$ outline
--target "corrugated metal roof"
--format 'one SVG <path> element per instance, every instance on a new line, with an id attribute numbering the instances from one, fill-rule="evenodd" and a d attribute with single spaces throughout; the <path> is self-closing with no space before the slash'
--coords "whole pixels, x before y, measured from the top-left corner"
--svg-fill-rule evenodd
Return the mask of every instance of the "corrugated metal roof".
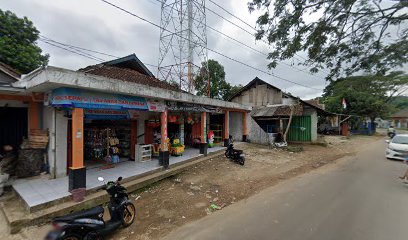
<path id="1" fill-rule="evenodd" d="M 0 62 L 0 71 L 1 71 L 6 74 L 12 78 L 16 81 L 18 81 L 20 78 L 20 74 L 14 69 L 10 66 L 2 62 Z"/>
<path id="2" fill-rule="evenodd" d="M 251 112 L 251 116 L 254 117 L 263 117 L 284 116 L 290 116 L 291 112 L 291 110 L 290 105 L 273 105 L 269 106 L 253 108 Z M 294 110 L 294 116 L 302 116 L 303 112 L 303 105 L 298 104 L 300 105 L 294 105 L 295 109 Z"/>

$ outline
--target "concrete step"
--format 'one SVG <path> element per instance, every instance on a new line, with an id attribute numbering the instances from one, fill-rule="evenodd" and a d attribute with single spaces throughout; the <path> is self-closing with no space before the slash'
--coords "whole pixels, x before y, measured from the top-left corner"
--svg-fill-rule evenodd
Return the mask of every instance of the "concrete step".
<path id="1" fill-rule="evenodd" d="M 48 206 L 33 212 L 28 212 L 23 201 L 18 196 L 2 203 L 1 209 L 9 226 L 10 233 L 14 234 L 19 232 L 24 227 L 37 225 L 49 222 L 52 218 L 87 209 L 99 205 L 103 204 L 109 201 L 109 196 L 105 191 L 101 190 L 88 191 L 85 200 L 79 203 L 71 201 L 57 202 L 53 205 Z M 216 152 L 210 153 L 206 156 L 201 156 L 187 160 L 177 164 L 171 165 L 169 169 L 162 169 L 159 171 L 140 177 L 138 175 L 136 179 L 129 178 L 124 181 L 122 185 L 127 188 L 129 193 L 150 185 L 153 183 L 177 174 L 199 163 L 224 154 L 224 150 L 220 150 Z"/>

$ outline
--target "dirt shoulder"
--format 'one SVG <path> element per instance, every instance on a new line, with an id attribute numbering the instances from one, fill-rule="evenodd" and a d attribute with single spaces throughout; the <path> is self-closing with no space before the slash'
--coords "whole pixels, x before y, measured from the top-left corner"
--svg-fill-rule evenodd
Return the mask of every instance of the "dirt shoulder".
<path id="1" fill-rule="evenodd" d="M 271 149 L 265 146 L 252 144 L 241 145 L 240 149 L 244 150 L 247 160 L 244 167 L 233 163 L 221 156 L 199 164 L 176 176 L 162 181 L 147 189 L 132 194 L 134 200 L 138 210 L 137 220 L 131 227 L 118 231 L 110 239 L 137 239 L 142 240 L 159 239 L 178 227 L 203 217 L 215 210 L 213 208 L 222 208 L 244 199 L 266 188 L 274 185 L 285 179 L 294 177 L 329 163 L 348 155 L 352 155 L 357 152 L 359 148 L 381 138 L 377 137 L 356 136 L 349 139 L 337 137 L 327 137 L 328 146 L 312 145 L 296 145 L 295 151 L 300 146 L 304 151 L 291 153 L 284 150 Z"/>
<path id="2" fill-rule="evenodd" d="M 331 136 L 326 137 L 327 146 L 305 144 L 301 145 L 293 145 L 293 153 L 285 150 L 271 149 L 266 146 L 251 144 L 243 144 L 238 147 L 246 153 L 246 163 L 244 167 L 229 161 L 224 157 L 215 157 L 207 161 L 202 162 L 173 177 L 163 180 L 131 194 L 131 198 L 136 205 L 137 217 L 134 224 L 127 228 L 116 231 L 109 239 L 131 239 L 144 240 L 159 239 L 178 227 L 203 217 L 238 201 L 242 200 L 282 181 L 312 170 L 326 164 L 332 163 L 345 156 L 352 155 L 357 152 L 359 148 L 381 138 L 377 136 L 372 137 L 354 136 L 349 139 Z M 25 229 L 20 234 L 9 236 L 0 227 L 0 238 L 5 239 L 42 239 L 50 226 L 41 227 L 32 227 Z M 304 151 L 297 152 L 300 148 Z"/>

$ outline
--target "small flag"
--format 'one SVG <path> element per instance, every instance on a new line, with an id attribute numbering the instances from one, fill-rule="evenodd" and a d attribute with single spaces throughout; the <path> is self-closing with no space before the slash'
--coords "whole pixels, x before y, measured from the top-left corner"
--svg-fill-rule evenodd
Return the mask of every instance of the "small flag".
<path id="1" fill-rule="evenodd" d="M 342 104 L 344 110 L 345 109 L 347 108 L 347 103 L 344 97 L 342 100 Z"/>

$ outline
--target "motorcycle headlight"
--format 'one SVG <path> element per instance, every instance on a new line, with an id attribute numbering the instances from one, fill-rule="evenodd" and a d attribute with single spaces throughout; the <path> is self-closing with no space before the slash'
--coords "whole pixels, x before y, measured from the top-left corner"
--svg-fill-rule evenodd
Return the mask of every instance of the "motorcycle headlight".
<path id="1" fill-rule="evenodd" d="M 245 157 L 245 154 L 241 153 L 243 154 L 240 154 L 240 157 Z"/>

